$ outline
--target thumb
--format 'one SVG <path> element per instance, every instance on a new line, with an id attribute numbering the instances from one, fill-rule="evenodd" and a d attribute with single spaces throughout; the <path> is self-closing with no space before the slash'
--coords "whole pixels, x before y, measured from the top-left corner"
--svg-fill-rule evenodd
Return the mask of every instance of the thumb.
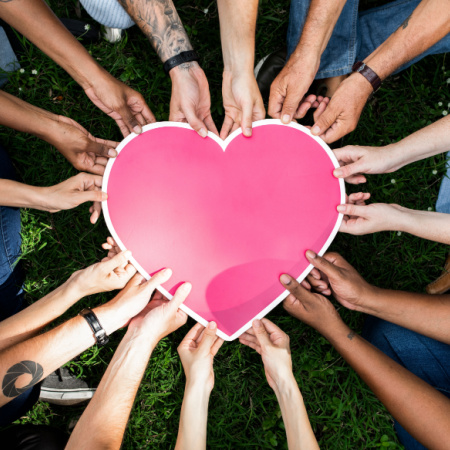
<path id="1" fill-rule="evenodd" d="M 347 178 L 354 174 L 365 173 L 362 166 L 361 159 L 357 160 L 357 161 L 347 165 L 341 166 L 333 171 L 333 175 L 337 178 Z"/>
<path id="2" fill-rule="evenodd" d="M 187 111 L 185 112 L 186 118 L 190 126 L 204 139 L 207 135 L 207 127 L 205 123 L 201 120 L 191 111 Z"/>
<path id="3" fill-rule="evenodd" d="M 257 319 L 253 321 L 252 326 L 259 344 L 263 349 L 271 344 L 269 336 L 264 325 L 262 321 L 258 319 Z"/>
<path id="4" fill-rule="evenodd" d="M 368 205 L 342 204 L 344 205 L 338 205 L 336 210 L 342 214 L 344 214 L 350 216 L 354 216 L 361 217 L 367 219 L 368 217 Z"/>
<path id="5" fill-rule="evenodd" d="M 83 203 L 91 201 L 94 202 L 101 202 L 107 200 L 108 196 L 107 193 L 103 192 L 99 190 L 90 190 L 78 193 L 77 201 L 77 205 L 79 205 Z"/>
<path id="6" fill-rule="evenodd" d="M 335 280 L 341 276 L 341 273 L 340 269 L 326 259 L 318 255 L 314 252 L 309 249 L 306 253 L 306 257 L 311 264 L 322 272 L 326 275 L 330 281 Z"/>
<path id="7" fill-rule="evenodd" d="M 245 136 L 250 137 L 252 134 L 252 120 L 253 108 L 252 104 L 244 104 L 242 108 L 243 111 L 241 125 L 242 131 Z"/>
<path id="8" fill-rule="evenodd" d="M 288 88 L 288 92 L 284 101 L 281 113 L 281 121 L 285 124 L 289 124 L 294 116 L 299 106 L 300 102 L 304 95 L 299 93 L 295 92 Z"/>
<path id="9" fill-rule="evenodd" d="M 216 323 L 214 321 L 210 322 L 209 322 L 208 326 L 205 328 L 202 339 L 199 345 L 199 349 L 203 350 L 204 352 L 209 353 L 216 339 L 216 335 L 217 327 Z"/>
<path id="10" fill-rule="evenodd" d="M 173 297 L 170 302 L 171 307 L 176 311 L 186 299 L 192 288 L 192 286 L 190 283 L 186 282 L 181 285 L 176 291 Z"/>
<path id="11" fill-rule="evenodd" d="M 323 112 L 315 123 L 311 130 L 312 135 L 320 136 L 324 134 L 331 126 L 336 120 L 339 114 L 335 108 L 331 100 L 326 110 Z"/>
<path id="12" fill-rule="evenodd" d="M 133 132 L 137 134 L 139 134 L 142 132 L 142 128 L 133 113 L 129 108 L 128 106 L 122 108 L 119 112 L 127 128 L 129 129 L 130 133 Z"/>
<path id="13" fill-rule="evenodd" d="M 108 158 L 117 156 L 117 151 L 113 148 L 109 146 L 105 143 L 94 141 L 91 140 L 88 147 L 87 152 L 90 152 L 95 154 L 99 156 L 103 156 Z"/>

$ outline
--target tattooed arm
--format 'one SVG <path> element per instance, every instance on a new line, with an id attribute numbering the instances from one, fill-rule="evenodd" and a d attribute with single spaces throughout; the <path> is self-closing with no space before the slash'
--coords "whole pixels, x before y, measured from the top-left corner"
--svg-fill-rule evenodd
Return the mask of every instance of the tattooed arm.
<path id="1" fill-rule="evenodd" d="M 444 37 L 450 32 L 450 0 L 422 0 L 413 12 L 393 34 L 370 55 L 363 60 L 376 72 L 382 80 L 405 64 L 421 54 Z M 362 111 L 370 95 L 373 91 L 371 84 L 360 73 L 354 73 L 341 83 L 324 112 L 320 116 L 311 130 L 313 134 L 319 135 L 328 143 L 333 142 L 355 129 L 359 120 Z"/>
<path id="2" fill-rule="evenodd" d="M 397 363 L 364 339 L 352 331 L 342 320 L 333 305 L 322 295 L 310 292 L 303 287 L 293 278 L 283 274 L 281 278 L 283 286 L 291 293 L 284 302 L 283 306 L 290 314 L 315 329 L 327 339 L 331 344 L 372 390 L 378 398 L 403 428 L 426 447 L 434 449 L 445 449 L 450 439 L 449 417 L 450 413 L 450 400 L 441 393 Z"/>
<path id="3" fill-rule="evenodd" d="M 258 0 L 248 0 L 244 3 L 240 0 L 218 0 L 222 49 L 224 62 L 224 69 L 222 90 L 225 114 L 225 118 L 220 135 L 224 140 L 229 133 L 241 127 L 245 136 L 252 136 L 252 122 L 266 118 L 263 101 L 254 74 L 255 33 L 258 4 Z"/>
<path id="4" fill-rule="evenodd" d="M 152 44 L 162 62 L 183 52 L 193 49 L 183 25 L 172 0 L 119 0 L 122 5 Z M 206 137 L 208 130 L 218 135 L 218 133 L 211 115 L 209 86 L 205 74 L 196 61 L 180 65 L 170 70 L 169 74 L 172 81 L 172 95 L 170 105 L 170 113 L 169 120 L 177 122 L 188 122 L 202 137 Z"/>
<path id="5" fill-rule="evenodd" d="M 154 117 L 141 94 L 114 78 L 95 61 L 83 47 L 60 22 L 43 0 L 12 0 L 8 2 L 0 2 L 0 17 L 21 33 L 69 73 L 72 77 L 82 88 L 94 104 L 116 121 L 122 132 L 125 136 L 133 132 L 141 133 L 141 126 L 155 121 Z"/>

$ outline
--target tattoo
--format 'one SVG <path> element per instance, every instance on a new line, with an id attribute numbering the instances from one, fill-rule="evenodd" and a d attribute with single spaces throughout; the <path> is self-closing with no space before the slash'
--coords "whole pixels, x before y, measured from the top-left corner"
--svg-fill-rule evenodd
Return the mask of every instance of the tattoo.
<path id="1" fill-rule="evenodd" d="M 3 380 L 2 387 L 3 395 L 7 397 L 17 397 L 39 382 L 43 376 L 43 369 L 41 365 L 33 361 L 26 360 L 12 366 L 7 372 Z M 16 382 L 19 377 L 25 374 L 29 374 L 32 378 L 30 382 L 25 386 L 21 388 L 16 388 Z"/>
<path id="2" fill-rule="evenodd" d="M 347 338 L 348 336 L 348 339 L 352 340 L 353 338 L 356 334 L 354 331 L 352 331 L 348 334 Z"/>
<path id="3" fill-rule="evenodd" d="M 151 42 L 162 62 L 164 62 L 170 58 L 177 55 L 183 51 L 192 50 L 189 39 L 176 10 L 172 0 L 119 0 L 122 6 L 138 25 Z"/>
<path id="4" fill-rule="evenodd" d="M 401 25 L 402 29 L 404 29 L 408 26 L 410 18 L 411 18 L 412 14 L 412 12 L 405 20 Z"/>

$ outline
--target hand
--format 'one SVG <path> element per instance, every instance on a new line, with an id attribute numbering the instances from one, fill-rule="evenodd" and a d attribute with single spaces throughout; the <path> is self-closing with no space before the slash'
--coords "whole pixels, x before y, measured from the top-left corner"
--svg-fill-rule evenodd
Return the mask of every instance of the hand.
<path id="1" fill-rule="evenodd" d="M 395 204 L 390 204 L 377 203 L 363 206 L 356 204 L 350 204 L 340 205 L 336 208 L 340 213 L 345 214 L 344 218 L 341 224 L 339 231 L 355 235 L 363 235 L 382 231 L 395 230 L 399 228 L 402 222 L 403 212 L 407 209 Z"/>
<path id="2" fill-rule="evenodd" d="M 264 119 L 266 115 L 262 98 L 253 73 L 248 73 L 240 72 L 237 76 L 229 71 L 225 70 L 223 76 L 223 82 L 222 89 L 225 118 L 220 134 L 221 139 L 225 140 L 230 133 L 241 127 L 244 135 L 248 137 L 252 135 L 252 122 Z"/>
<path id="3" fill-rule="evenodd" d="M 219 134 L 212 118 L 210 108 L 211 106 L 209 88 L 208 82 L 204 73 L 196 61 L 191 63 L 183 64 L 172 69 L 169 73 L 172 80 L 172 94 L 170 104 L 170 115 L 169 120 L 177 122 L 188 122 L 191 127 L 202 137 L 206 137 L 208 130 L 217 135 Z"/>
<path id="4" fill-rule="evenodd" d="M 210 393 L 214 386 L 214 379 L 213 362 L 214 358 L 224 341 L 216 336 L 217 326 L 214 322 L 210 322 L 207 328 L 198 323 L 189 331 L 178 347 L 178 353 L 180 357 L 188 383 L 198 383 L 207 388 Z"/>
<path id="5" fill-rule="evenodd" d="M 303 118 L 307 112 L 312 106 L 317 108 L 316 97 L 312 95 L 305 97 L 308 90 L 313 82 L 320 64 L 320 56 L 314 55 L 303 56 L 294 52 L 282 70 L 272 83 L 270 92 L 268 114 L 274 118 L 280 118 L 284 124 L 288 124 L 295 118 Z"/>
<path id="6" fill-rule="evenodd" d="M 124 137 L 133 132 L 137 134 L 142 133 L 142 126 L 155 122 L 156 120 L 150 109 L 147 105 L 142 95 L 108 74 L 106 73 L 101 77 L 92 82 L 90 87 L 85 90 L 86 94 L 95 105 L 109 116 L 115 120 L 121 131 Z"/>
<path id="7" fill-rule="evenodd" d="M 100 215 L 101 207 L 101 201 L 107 200 L 107 194 L 101 191 L 102 181 L 102 176 L 80 173 L 57 185 L 45 188 L 41 188 L 43 192 L 41 209 L 54 213 L 62 210 L 66 210 L 74 208 L 85 202 L 92 201 L 95 202 L 90 209 L 91 215 L 91 223 L 95 223 Z"/>
<path id="8" fill-rule="evenodd" d="M 254 349 L 261 355 L 265 370 L 265 372 L 268 383 L 272 389 L 276 390 L 281 382 L 292 376 L 292 363 L 289 342 L 289 337 L 278 327 L 272 322 L 264 318 L 261 320 L 254 320 L 251 328 L 238 338 L 241 343 Z"/>
<path id="9" fill-rule="evenodd" d="M 171 301 L 153 298 L 144 308 L 141 312 L 132 319 L 129 326 L 130 331 L 135 330 L 146 333 L 155 345 L 163 338 L 185 324 L 187 320 L 187 314 L 179 308 L 185 300 L 190 292 L 192 287 L 191 283 L 183 283 L 176 291 Z"/>
<path id="10" fill-rule="evenodd" d="M 99 175 L 103 175 L 108 158 L 114 157 L 118 154 L 115 149 L 118 143 L 93 137 L 88 131 L 79 124 L 68 117 L 58 116 L 58 123 L 54 135 L 48 140 L 52 145 L 56 147 L 59 151 L 77 170 L 92 173 Z"/>
<path id="11" fill-rule="evenodd" d="M 131 251 L 124 251 L 117 254 L 110 258 L 106 258 L 101 262 L 92 265 L 82 270 L 76 272 L 70 277 L 69 281 L 74 283 L 80 294 L 80 298 L 102 292 L 106 292 L 124 288 L 125 286 L 135 274 L 136 270 L 133 265 L 128 262 L 131 255 Z"/>
<path id="12" fill-rule="evenodd" d="M 375 174 L 390 173 L 400 169 L 403 165 L 401 161 L 391 146 L 381 147 L 355 146 L 347 146 L 333 151 L 341 167 L 334 170 L 333 175 L 338 178 L 344 178 L 347 183 L 358 184 L 366 182 L 366 178 L 361 174 Z"/>
<path id="13" fill-rule="evenodd" d="M 327 107 L 316 120 L 314 125 L 311 130 L 313 135 L 318 135 L 327 143 L 331 143 L 353 131 L 356 127 L 363 109 L 373 89 L 369 82 L 359 74 L 355 73 L 343 81 L 341 83 L 331 99 Z"/>
<path id="14" fill-rule="evenodd" d="M 346 308 L 352 310 L 360 310 L 365 300 L 374 295 L 378 288 L 366 282 L 359 274 L 343 257 L 336 253 L 326 253 L 322 258 L 309 249 L 306 253 L 307 260 L 317 269 L 320 275 L 319 279 L 308 276 L 308 280 L 313 288 L 322 294 L 326 294 L 326 291 L 331 292 L 336 300 Z M 288 285 L 282 281 L 282 284 L 292 292 Z M 288 306 L 293 302 L 288 302 Z M 286 300 L 289 300 L 289 296 Z"/>

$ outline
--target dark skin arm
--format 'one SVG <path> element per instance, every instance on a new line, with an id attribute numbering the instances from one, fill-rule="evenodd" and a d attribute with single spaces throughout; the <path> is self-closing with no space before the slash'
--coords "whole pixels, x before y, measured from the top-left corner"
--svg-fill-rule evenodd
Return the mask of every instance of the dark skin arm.
<path id="1" fill-rule="evenodd" d="M 333 306 L 326 298 L 319 294 L 312 293 L 299 284 L 296 280 L 288 275 L 282 275 L 281 280 L 284 287 L 290 292 L 283 305 L 290 314 L 314 328 L 325 337 L 366 383 L 397 421 L 417 440 L 430 449 L 447 449 L 450 438 L 450 400 L 435 389 L 394 361 L 354 332 L 346 326 Z"/>

